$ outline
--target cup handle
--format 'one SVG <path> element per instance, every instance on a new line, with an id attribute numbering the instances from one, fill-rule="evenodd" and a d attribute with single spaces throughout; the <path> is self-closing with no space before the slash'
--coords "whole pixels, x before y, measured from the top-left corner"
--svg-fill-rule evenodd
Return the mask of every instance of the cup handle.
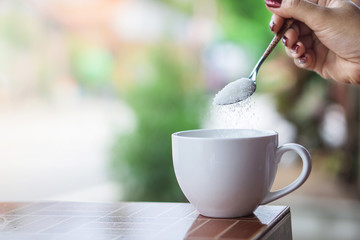
<path id="1" fill-rule="evenodd" d="M 285 152 L 291 151 L 295 151 L 301 158 L 303 163 L 302 171 L 298 178 L 290 184 L 287 186 L 279 190 L 272 192 L 269 191 L 261 203 L 262 206 L 262 204 L 266 204 L 273 201 L 278 199 L 292 192 L 301 186 L 306 180 L 309 176 L 311 171 L 312 166 L 312 162 L 311 157 L 308 151 L 302 146 L 298 144 L 293 143 L 289 143 L 282 146 L 281 146 L 276 150 L 275 161 L 276 164 L 280 162 L 281 158 Z"/>

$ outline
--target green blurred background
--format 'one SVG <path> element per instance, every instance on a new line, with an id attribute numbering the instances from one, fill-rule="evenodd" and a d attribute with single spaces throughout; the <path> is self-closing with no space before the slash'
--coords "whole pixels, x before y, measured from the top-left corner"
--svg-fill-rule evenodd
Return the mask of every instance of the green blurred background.
<path id="1" fill-rule="evenodd" d="M 29 200 L 29 194 L 20 194 L 24 187 L 36 185 L 39 193 L 32 195 L 39 199 L 58 199 L 56 193 L 79 192 L 100 182 L 113 182 L 111 200 L 162 201 L 186 201 L 178 185 L 172 168 L 171 151 L 171 132 L 218 125 L 208 125 L 211 109 L 211 100 L 217 92 L 230 81 L 249 74 L 273 36 L 268 26 L 271 16 L 262 0 L 100 0 L 93 1 L 39 0 L 5 0 L 0 2 L 0 106 L 1 150 L 2 200 Z M 260 70 L 257 90 L 250 105 L 254 108 L 263 107 L 263 115 L 252 112 L 249 117 L 268 124 L 250 126 L 271 128 L 285 134 L 283 139 L 301 144 L 310 150 L 314 163 L 313 175 L 295 197 L 303 198 L 346 200 L 357 203 L 360 195 L 359 114 L 359 87 L 322 79 L 314 73 L 298 69 L 286 55 L 282 46 L 278 46 Z M 286 185 L 299 171 L 301 165 L 289 156 L 276 186 Z M 245 114 L 232 111 L 224 113 L 240 117 Z M 354 226 L 349 238 L 359 233 Z M 239 126 L 225 123 L 222 127 Z M 94 195 L 107 195 L 99 190 Z M 28 180 L 19 183 L 21 176 Z M 334 220 L 338 214 L 330 213 Z M 301 227 L 295 233 L 303 232 Z M 297 199 L 290 199 L 295 204 Z"/>

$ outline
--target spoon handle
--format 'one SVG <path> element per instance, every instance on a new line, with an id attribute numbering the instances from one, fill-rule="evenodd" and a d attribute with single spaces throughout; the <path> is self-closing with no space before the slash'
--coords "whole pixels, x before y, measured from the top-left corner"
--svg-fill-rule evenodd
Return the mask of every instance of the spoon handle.
<path id="1" fill-rule="evenodd" d="M 256 84 L 256 79 L 258 70 L 267 57 L 268 57 L 277 44 L 281 39 L 284 35 L 286 31 L 290 28 L 294 21 L 295 20 L 291 18 L 289 19 L 285 19 L 285 20 L 281 28 L 277 34 L 275 35 L 267 48 L 255 66 L 250 75 L 249 78 L 250 79 Z"/>
<path id="2" fill-rule="evenodd" d="M 285 19 L 285 20 L 281 28 L 277 34 L 274 37 L 270 43 L 268 47 L 264 53 L 263 56 L 265 58 L 269 55 L 276 46 L 277 44 L 281 39 L 284 35 L 286 31 L 290 28 L 294 21 L 295 20 L 291 18 L 289 19 Z"/>

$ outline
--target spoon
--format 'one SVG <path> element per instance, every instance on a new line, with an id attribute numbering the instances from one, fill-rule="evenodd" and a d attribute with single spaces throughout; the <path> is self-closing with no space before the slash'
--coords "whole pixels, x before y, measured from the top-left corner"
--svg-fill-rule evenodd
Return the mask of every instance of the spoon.
<path id="1" fill-rule="evenodd" d="M 285 19 L 284 23 L 278 33 L 274 37 L 265 51 L 262 56 L 257 63 L 248 78 L 241 78 L 232 82 L 228 84 L 221 90 L 217 93 L 214 99 L 214 104 L 219 105 L 226 105 L 236 103 L 244 100 L 251 96 L 255 92 L 256 88 L 256 79 L 258 71 L 260 67 L 265 60 L 270 54 L 281 39 L 287 30 L 290 28 L 294 21 L 294 19 Z"/>

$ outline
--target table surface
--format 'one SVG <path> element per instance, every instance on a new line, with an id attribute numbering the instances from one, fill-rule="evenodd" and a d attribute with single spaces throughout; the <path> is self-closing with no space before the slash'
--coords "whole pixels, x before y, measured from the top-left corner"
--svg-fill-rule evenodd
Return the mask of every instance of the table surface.
<path id="1" fill-rule="evenodd" d="M 282 206 L 260 206 L 252 216 L 228 219 L 218 219 L 205 217 L 201 215 L 188 203 L 129 202 L 105 203 L 61 202 L 36 202 L 32 203 L 4 202 L 0 204 L 0 240 L 7 239 L 35 240 L 70 239 L 92 240 L 125 239 L 204 239 L 259 239 L 267 234 L 286 217 L 290 215 L 290 207 Z"/>

